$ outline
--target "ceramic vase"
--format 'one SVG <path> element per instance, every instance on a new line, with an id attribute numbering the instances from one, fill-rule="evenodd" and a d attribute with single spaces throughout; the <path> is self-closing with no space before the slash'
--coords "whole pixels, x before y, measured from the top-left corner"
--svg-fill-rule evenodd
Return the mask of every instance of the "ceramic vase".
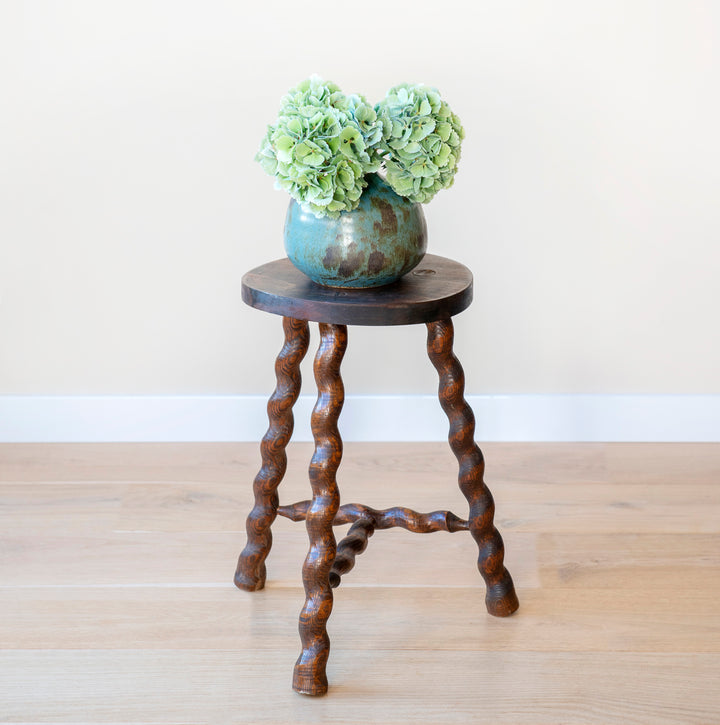
<path id="1" fill-rule="evenodd" d="M 345 288 L 371 288 L 393 283 L 417 266 L 424 256 L 427 246 L 427 228 L 421 205 L 398 195 L 376 174 L 371 174 L 356 210 L 341 213 L 339 218 L 318 218 L 301 207 L 295 200 L 291 200 L 287 213 L 284 232 L 285 250 L 290 261 L 314 282 L 326 286 Z"/>

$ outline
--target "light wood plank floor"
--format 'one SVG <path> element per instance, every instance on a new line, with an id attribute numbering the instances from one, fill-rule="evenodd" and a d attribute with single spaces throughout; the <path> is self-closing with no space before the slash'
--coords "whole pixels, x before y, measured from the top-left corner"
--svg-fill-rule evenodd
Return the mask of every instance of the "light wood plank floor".
<path id="1" fill-rule="evenodd" d="M 497 619 L 486 615 L 474 544 L 468 533 L 416 535 L 400 530 L 378 531 L 337 592 L 331 621 L 330 695 L 321 699 L 304 698 L 290 690 L 292 668 L 299 649 L 297 618 L 303 599 L 299 570 L 308 547 L 304 526 L 278 518 L 266 590 L 248 595 L 231 584 L 237 556 L 244 543 L 244 519 L 252 504 L 251 483 L 260 458 L 255 444 L 5 444 L 0 455 L 0 723 L 486 723 L 720 724 L 720 444 L 486 444 L 487 478 L 497 501 L 496 521 L 506 542 L 506 561 L 516 584 L 522 608 L 511 619 Z M 404 505 L 425 511 L 447 507 L 464 516 L 467 507 L 455 484 L 456 462 L 444 444 L 347 444 L 339 478 L 343 500 L 379 506 Z M 305 468 L 312 452 L 309 444 L 292 444 L 280 499 L 286 503 L 309 497 Z"/>

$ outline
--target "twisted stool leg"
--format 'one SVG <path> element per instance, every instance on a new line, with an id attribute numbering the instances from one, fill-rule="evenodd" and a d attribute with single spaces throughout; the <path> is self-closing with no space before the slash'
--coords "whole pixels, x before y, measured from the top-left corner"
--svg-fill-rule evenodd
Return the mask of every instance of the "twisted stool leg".
<path id="1" fill-rule="evenodd" d="M 459 463 L 459 487 L 469 503 L 469 529 L 479 548 L 478 568 L 486 583 L 486 605 L 489 613 L 496 616 L 507 616 L 516 611 L 519 605 L 510 574 L 503 565 L 504 549 L 502 538 L 493 524 L 494 502 L 491 493 L 483 481 L 484 463 L 482 453 L 474 441 L 475 420 L 472 410 L 464 398 L 464 375 L 462 367 L 452 351 L 453 339 L 453 322 L 449 320 L 428 323 L 428 354 L 439 375 L 439 400 L 450 422 L 449 442 L 452 450 Z"/>
<path id="2" fill-rule="evenodd" d="M 278 502 L 277 489 L 286 471 L 287 461 L 285 450 L 292 434 L 294 422 L 292 408 L 298 397 L 301 385 L 300 364 L 306 353 L 309 341 L 309 329 L 306 321 L 285 317 L 283 323 L 285 338 L 284 345 L 276 360 L 275 367 L 277 385 L 267 405 L 269 427 L 261 443 L 262 466 L 254 481 L 255 504 L 246 521 L 247 543 L 239 558 L 234 578 L 237 587 L 249 591 L 255 591 L 264 588 L 266 576 L 265 560 L 272 546 L 272 536 L 270 528 L 277 514 Z"/>
<path id="3" fill-rule="evenodd" d="M 332 527 L 334 518 L 338 510 L 340 497 L 336 480 L 336 473 L 342 457 L 342 441 L 336 425 L 344 400 L 344 391 L 340 373 L 340 366 L 347 344 L 347 326 L 320 323 L 320 344 L 314 363 L 314 372 L 318 390 L 318 396 L 311 420 L 315 449 L 309 468 L 309 475 L 313 496 L 306 518 L 310 547 L 302 572 L 306 601 L 300 615 L 299 623 L 302 651 L 294 667 L 293 689 L 302 694 L 313 695 L 325 694 L 328 686 L 326 668 L 330 645 L 326 624 L 332 610 L 333 596 L 329 581 L 329 574 L 336 555 L 336 542 Z"/>
<path id="4" fill-rule="evenodd" d="M 329 575 L 330 586 L 334 588 L 339 586 L 342 576 L 354 568 L 356 556 L 364 551 L 367 547 L 369 537 L 373 535 L 376 526 L 374 521 L 370 518 L 360 518 L 352 524 L 347 534 L 338 546 L 336 556 Z"/>

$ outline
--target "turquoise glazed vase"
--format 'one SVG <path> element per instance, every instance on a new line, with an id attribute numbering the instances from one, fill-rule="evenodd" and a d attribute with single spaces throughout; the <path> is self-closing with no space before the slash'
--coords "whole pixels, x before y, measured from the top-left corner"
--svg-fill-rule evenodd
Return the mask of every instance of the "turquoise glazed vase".
<path id="1" fill-rule="evenodd" d="M 346 288 L 370 288 L 389 284 L 396 281 L 419 264 L 425 254 L 427 245 L 427 228 L 421 205 L 398 195 L 376 174 L 371 174 L 356 210 L 342 212 L 337 219 L 327 217 L 319 218 L 304 210 L 295 200 L 291 200 L 285 221 L 284 242 L 287 255 L 291 263 L 316 283 L 326 286 Z"/>

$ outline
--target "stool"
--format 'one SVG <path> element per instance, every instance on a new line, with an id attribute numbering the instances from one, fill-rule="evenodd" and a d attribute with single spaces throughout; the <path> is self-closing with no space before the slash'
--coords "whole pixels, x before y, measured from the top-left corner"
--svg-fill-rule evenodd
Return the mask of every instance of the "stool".
<path id="1" fill-rule="evenodd" d="M 442 257 L 427 254 L 418 267 L 395 284 L 373 289 L 328 288 L 313 283 L 286 259 L 270 262 L 247 273 L 242 280 L 242 299 L 252 307 L 283 316 L 285 343 L 275 363 L 277 386 L 268 403 L 269 428 L 261 443 L 262 466 L 254 481 L 255 506 L 247 519 L 247 543 L 240 556 L 234 580 L 237 587 L 251 592 L 263 588 L 266 577 L 265 560 L 272 545 L 271 526 L 277 514 L 306 523 L 310 544 L 302 572 L 306 601 L 298 620 L 302 651 L 294 667 L 293 688 L 304 695 L 323 695 L 327 690 L 326 666 L 330 645 L 326 627 L 333 603 L 332 589 L 353 566 L 356 555 L 364 550 L 374 530 L 399 526 L 416 533 L 469 530 L 479 548 L 478 568 L 486 584 L 486 607 L 493 616 L 510 616 L 519 606 L 511 577 L 503 565 L 504 553 L 502 538 L 493 523 L 494 498 L 483 481 L 484 459 L 474 440 L 474 414 L 464 398 L 464 372 L 453 352 L 453 316 L 467 308 L 472 300 L 472 275 L 464 265 Z M 470 507 L 467 521 L 446 510 L 423 514 L 402 507 L 378 511 L 362 504 L 341 504 L 336 477 L 342 454 L 342 440 L 336 426 L 345 396 L 339 369 L 347 344 L 347 325 L 397 325 L 426 323 L 428 331 L 427 352 L 439 375 L 439 400 L 450 422 L 449 443 L 459 465 L 459 486 Z M 315 448 L 308 471 L 313 499 L 279 507 L 278 488 L 286 469 L 286 447 L 293 431 L 293 407 L 301 388 L 300 364 L 306 353 L 309 340 L 308 321 L 319 322 L 320 344 L 313 364 L 318 396 L 311 419 Z M 332 526 L 352 523 L 347 536 L 337 546 Z"/>

